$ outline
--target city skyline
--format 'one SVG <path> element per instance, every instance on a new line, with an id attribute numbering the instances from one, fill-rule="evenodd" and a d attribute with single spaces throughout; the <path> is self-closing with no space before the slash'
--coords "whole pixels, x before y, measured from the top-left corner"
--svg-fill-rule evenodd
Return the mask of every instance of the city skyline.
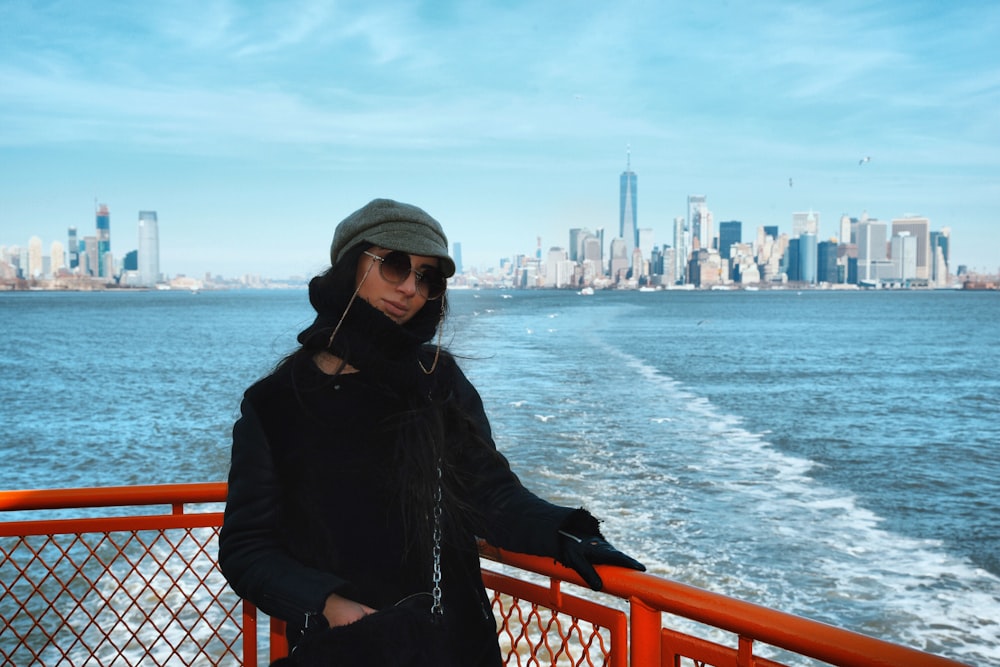
<path id="1" fill-rule="evenodd" d="M 636 208 L 637 228 L 653 229 L 656 245 L 673 245 L 673 224 L 691 194 L 706 194 L 715 223 L 741 219 L 745 231 L 772 225 L 787 231 L 792 212 L 821 212 L 820 238 L 839 236 L 835 222 L 844 214 L 890 220 L 913 213 L 952 230 L 951 265 L 992 273 L 1000 266 L 1000 168 L 996 36 L 1000 7 L 939 6 L 932 3 L 762 3 L 719 10 L 710 7 L 630 4 L 599 10 L 566 5 L 344 6 L 305 2 L 264 9 L 241 2 L 193 3 L 187 7 L 120 6 L 97 2 L 85 6 L 5 3 L 0 10 L 0 244 L 25 246 L 32 235 L 65 242 L 66 227 L 90 230 L 94 200 L 110 206 L 112 250 L 117 257 L 136 247 L 134 223 L 139 210 L 158 211 L 162 273 L 256 275 L 279 278 L 319 272 L 336 223 L 373 197 L 388 196 L 420 205 L 442 222 L 451 242 L 462 242 L 465 266 L 485 267 L 517 254 L 568 244 L 567 229 L 586 228 L 616 232 L 620 221 L 618 176 L 625 167 L 643 178 Z"/>
<path id="2" fill-rule="evenodd" d="M 568 244 L 550 247 L 544 256 L 540 244 L 535 252 L 500 258 L 497 265 L 484 270 L 473 266 L 467 278 L 474 284 L 483 277 L 491 284 L 518 286 L 682 286 L 709 287 L 721 284 L 741 283 L 752 285 L 791 282 L 799 284 L 904 285 L 939 287 L 952 285 L 952 278 L 970 279 L 975 283 L 991 276 L 962 265 L 950 265 L 951 231 L 948 227 L 932 230 L 929 218 L 910 216 L 891 220 L 891 239 L 887 222 L 863 214 L 860 218 L 843 215 L 838 222 L 840 236 L 819 239 L 820 213 L 811 211 L 792 213 L 792 233 L 781 232 L 779 226 L 759 226 L 749 242 L 744 241 L 742 221 L 721 221 L 716 235 L 706 195 L 688 196 L 689 218 L 675 217 L 673 237 L 677 246 L 656 245 L 651 228 L 635 228 L 631 212 L 637 196 L 637 175 L 628 169 L 621 174 L 621 233 L 604 248 L 605 230 L 580 228 L 567 229 Z M 202 284 L 197 276 L 160 274 L 157 212 L 138 211 L 138 246 L 116 259 L 110 248 L 110 211 L 106 204 L 95 205 L 95 236 L 79 235 L 77 227 L 67 229 L 67 245 L 55 239 L 51 244 L 51 256 L 45 256 L 41 237 L 32 236 L 27 247 L 0 245 L 0 279 L 11 280 L 17 274 L 30 280 L 86 278 L 127 287 L 150 287 L 163 282 L 193 287 Z M 464 273 L 460 240 L 450 247 L 459 275 Z M 256 273 L 236 277 L 240 282 L 258 284 L 272 279 Z M 207 283 L 231 282 L 234 276 L 206 273 L 202 276 Z M 287 276 L 295 282 L 308 276 Z M 458 278 L 456 284 L 470 284 Z"/>
<path id="3" fill-rule="evenodd" d="M 637 174 L 630 169 L 630 156 L 620 177 L 619 236 L 609 237 L 601 227 L 594 230 L 605 243 L 600 255 L 605 261 L 604 269 L 613 276 L 616 270 L 609 264 L 615 251 L 612 242 L 621 241 L 627 269 L 635 259 L 652 260 L 651 250 L 657 252 L 680 249 L 678 266 L 684 265 L 691 256 L 693 238 L 703 248 L 714 248 L 726 259 L 730 243 L 747 243 L 754 247 L 755 229 L 743 229 L 743 221 L 723 221 L 716 223 L 706 195 L 687 195 L 688 218 L 674 218 L 671 236 L 674 244 L 656 240 L 652 229 L 639 227 L 635 221 L 635 204 L 637 197 Z M 104 264 L 104 253 L 110 253 L 119 266 L 127 253 L 137 254 L 143 266 L 137 268 L 137 274 L 128 281 L 135 285 L 153 285 L 155 278 L 218 276 L 223 275 L 210 269 L 197 274 L 160 272 L 157 212 L 146 210 L 137 212 L 138 243 L 130 249 L 116 248 L 117 252 L 112 251 L 109 231 L 111 214 L 107 203 L 94 203 L 95 235 L 80 234 L 80 227 L 67 228 L 67 245 L 57 238 L 47 245 L 45 239 L 34 233 L 26 245 L 0 243 L 0 247 L 8 251 L 14 246 L 32 255 L 45 256 L 44 247 L 59 248 L 64 254 L 60 261 L 50 258 L 52 267 L 76 267 L 70 255 L 73 239 L 79 236 L 81 257 L 86 253 L 82 243 L 89 238 L 95 244 L 92 250 L 96 258 L 89 263 L 105 269 L 97 278 L 112 270 Z M 782 233 L 794 240 L 806 231 L 820 241 L 850 242 L 849 227 L 843 226 L 847 220 L 869 219 L 882 224 L 888 222 L 864 212 L 859 216 L 841 214 L 835 228 L 826 235 L 820 232 L 820 211 L 791 212 L 789 230 L 778 224 L 757 226 L 776 239 Z M 537 235 L 534 256 L 529 247 L 509 256 L 498 256 L 487 266 L 471 266 L 472 273 L 487 273 L 517 257 L 541 256 L 545 250 L 563 250 L 574 256 L 574 235 L 579 232 L 591 232 L 589 228 L 564 229 L 565 242 L 537 245 L 541 237 Z M 949 254 L 947 268 L 953 276 L 960 270 L 973 274 L 1000 275 L 1000 267 L 979 269 L 963 264 L 956 264 Z M 906 215 L 891 219 L 894 227 L 901 221 L 917 219 L 931 223 L 925 216 Z M 307 274 L 291 274 L 287 276 L 261 276 L 266 279 L 303 278 Z M 921 249 L 921 266 L 928 266 L 927 249 Z M 143 244 L 156 250 L 152 255 L 140 251 Z M 33 248 L 35 239 L 41 241 L 41 250 Z M 736 232 L 724 234 L 727 225 Z M 460 247 L 462 242 L 457 240 L 450 243 Z M 261 275 L 252 271 L 240 275 Z M 650 239 L 640 244 L 640 236 Z M 685 231 L 678 237 L 678 227 Z M 224 275 L 228 279 L 240 276 Z M 628 243 L 631 235 L 636 241 Z"/>

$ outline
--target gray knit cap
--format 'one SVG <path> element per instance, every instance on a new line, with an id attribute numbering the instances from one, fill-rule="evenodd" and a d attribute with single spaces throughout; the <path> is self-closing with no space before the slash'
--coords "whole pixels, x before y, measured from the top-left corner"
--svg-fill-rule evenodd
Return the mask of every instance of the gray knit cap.
<path id="1" fill-rule="evenodd" d="M 409 254 L 440 258 L 439 267 L 446 278 L 455 274 L 455 264 L 448 254 L 448 242 L 441 225 L 427 213 L 418 207 L 388 199 L 375 199 L 351 214 L 337 225 L 331 247 L 331 263 L 336 264 L 350 248 L 363 241 L 392 250 L 399 250 Z"/>

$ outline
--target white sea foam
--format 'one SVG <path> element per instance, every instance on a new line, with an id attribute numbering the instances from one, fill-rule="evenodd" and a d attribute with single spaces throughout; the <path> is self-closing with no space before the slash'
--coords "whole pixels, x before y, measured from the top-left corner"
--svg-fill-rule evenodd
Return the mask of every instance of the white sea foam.
<path id="1" fill-rule="evenodd" d="M 644 561 L 649 571 L 718 592 L 977 664 L 1000 664 L 1000 579 L 949 553 L 941 542 L 911 538 L 883 528 L 885 520 L 862 503 L 854 492 L 816 480 L 823 464 L 777 450 L 769 430 L 750 430 L 740 415 L 721 410 L 708 395 L 663 374 L 654 366 L 594 335 L 584 337 L 587 348 L 575 351 L 603 360 L 594 380 L 579 372 L 580 363 L 560 362 L 554 343 L 538 342 L 538 348 L 517 350 L 532 377 L 516 383 L 534 409 L 558 416 L 559 433 L 544 432 L 544 447 L 526 446 L 522 440 L 543 437 L 514 410 L 499 411 L 494 423 L 502 451 L 517 447 L 519 461 L 545 460 L 544 468 L 521 470 L 529 485 L 562 502 L 584 504 L 605 520 L 604 529 L 612 542 Z M 593 384 L 596 403 L 577 391 L 568 398 L 553 390 L 552 377 L 574 376 L 574 386 Z"/>
<path id="2" fill-rule="evenodd" d="M 1000 661 L 1000 578 L 948 553 L 939 541 L 910 538 L 881 528 L 884 519 L 860 504 L 854 494 L 819 483 L 809 473 L 817 468 L 813 461 L 779 452 L 767 439 L 767 434 L 750 432 L 741 426 L 741 417 L 720 412 L 708 397 L 700 396 L 640 360 L 618 350 L 604 349 L 643 378 L 643 392 L 659 396 L 656 414 L 662 415 L 668 403 L 675 421 L 662 439 L 649 438 L 644 456 L 629 455 L 591 504 L 598 514 L 622 517 L 625 527 L 610 521 L 609 532 L 652 564 L 652 570 L 714 590 L 934 652 L 944 651 L 976 664 Z M 688 456 L 696 454 L 703 463 L 691 462 L 690 488 L 676 488 L 677 478 L 663 479 L 676 493 L 666 494 L 643 473 L 662 464 L 658 457 L 679 446 Z M 690 514 L 683 525 L 671 525 L 657 535 L 657 527 L 674 512 Z M 615 512 L 623 496 L 630 499 L 628 515 Z M 607 441 L 600 440 L 588 452 L 605 451 Z M 685 553 L 663 545 L 683 545 Z M 698 551 L 709 545 L 713 554 Z M 707 541 L 700 537 L 717 532 Z"/>

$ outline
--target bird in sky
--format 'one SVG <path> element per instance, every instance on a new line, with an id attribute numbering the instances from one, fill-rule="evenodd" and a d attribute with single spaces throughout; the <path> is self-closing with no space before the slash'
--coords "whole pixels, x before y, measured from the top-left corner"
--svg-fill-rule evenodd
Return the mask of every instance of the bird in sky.
<path id="1" fill-rule="evenodd" d="M 788 183 L 789 187 L 792 187 L 793 185 L 793 180 L 791 177 L 788 179 Z"/>
<path id="2" fill-rule="evenodd" d="M 859 163 L 859 166 L 864 164 L 870 162 L 871 158 L 870 156 L 866 156 L 866 157 L 860 159 L 858 165 Z"/>

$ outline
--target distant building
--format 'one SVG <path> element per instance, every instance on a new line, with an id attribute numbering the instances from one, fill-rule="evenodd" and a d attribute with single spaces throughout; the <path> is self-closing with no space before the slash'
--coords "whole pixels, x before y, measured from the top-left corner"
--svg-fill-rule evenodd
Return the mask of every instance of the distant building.
<path id="1" fill-rule="evenodd" d="M 719 228 L 719 254 L 724 259 L 728 259 L 732 256 L 731 251 L 731 245 L 742 243 L 742 225 L 741 221 L 725 221 L 720 223 Z"/>
<path id="2" fill-rule="evenodd" d="M 57 275 L 66 268 L 65 254 L 64 245 L 59 241 L 57 240 L 52 242 L 50 249 L 51 263 L 50 267 L 51 275 Z"/>
<path id="3" fill-rule="evenodd" d="M 28 250 L 28 267 L 27 276 L 29 279 L 34 278 L 39 278 L 44 275 L 43 264 L 43 243 L 41 238 L 37 236 L 33 236 L 29 239 Z"/>
<path id="4" fill-rule="evenodd" d="M 609 272 L 612 282 L 622 282 L 626 280 L 629 269 L 629 256 L 627 255 L 626 242 L 620 238 L 611 239 L 610 249 Z"/>
<path id="5" fill-rule="evenodd" d="M 637 222 L 637 175 L 630 169 L 630 151 L 627 155 L 627 163 L 626 170 L 620 175 L 620 211 L 619 236 L 626 243 L 626 257 L 631 257 L 634 249 L 639 245 Z"/>
<path id="6" fill-rule="evenodd" d="M 713 232 L 712 227 L 712 217 L 707 205 L 707 199 L 705 195 L 688 195 L 687 200 L 688 222 L 687 227 L 690 232 L 692 243 L 691 247 L 692 251 L 711 248 Z M 693 245 L 696 238 L 698 246 Z"/>
<path id="7" fill-rule="evenodd" d="M 130 272 L 134 272 L 138 271 L 138 250 L 131 250 L 124 255 L 122 267 L 123 271 Z"/>
<path id="8" fill-rule="evenodd" d="M 842 244 L 852 243 L 853 241 L 851 233 L 852 225 L 852 219 L 847 215 L 845 214 L 841 216 L 840 222 L 839 241 Z"/>
<path id="9" fill-rule="evenodd" d="M 582 248 L 581 255 L 579 259 L 584 262 L 594 262 L 600 265 L 603 260 L 603 255 L 600 238 L 593 235 L 588 235 L 582 239 Z"/>
<path id="10" fill-rule="evenodd" d="M 914 278 L 928 281 L 931 277 L 931 262 L 932 254 L 930 250 L 930 222 L 928 218 L 915 216 L 910 216 L 892 220 L 892 237 L 899 235 L 905 232 L 916 240 L 915 274 Z"/>
<path id="11" fill-rule="evenodd" d="M 581 264 L 588 261 L 595 262 L 599 265 L 602 263 L 602 256 L 601 239 L 588 229 L 582 228 L 572 228 L 569 233 L 569 256 L 570 260 Z M 602 234 L 602 229 L 597 231 Z"/>
<path id="12" fill-rule="evenodd" d="M 648 274 L 647 261 L 644 257 L 642 251 L 638 246 L 632 250 L 631 267 L 631 279 L 638 280 L 645 278 Z"/>
<path id="13" fill-rule="evenodd" d="M 77 227 L 69 227 L 67 231 L 67 240 L 68 266 L 70 270 L 77 269 L 79 265 L 80 249 L 80 244 L 77 237 Z"/>
<path id="14" fill-rule="evenodd" d="M 817 246 L 817 270 L 816 277 L 818 283 L 826 283 L 835 284 L 843 282 L 838 271 L 838 244 L 831 241 L 822 241 Z"/>
<path id="15" fill-rule="evenodd" d="M 797 282 L 801 280 L 800 247 L 800 238 L 793 238 L 789 240 L 787 248 L 783 256 L 783 269 L 789 282 Z"/>
<path id="16" fill-rule="evenodd" d="M 684 282 L 686 261 L 689 253 L 689 230 L 686 224 L 685 218 L 679 216 L 674 218 L 674 247 L 672 269 L 673 278 L 671 284 Z"/>
<path id="17" fill-rule="evenodd" d="M 692 282 L 698 287 L 710 287 L 724 282 L 725 274 L 721 257 L 715 249 L 700 249 L 693 256 L 691 264 L 692 276 Z"/>
<path id="18" fill-rule="evenodd" d="M 567 251 L 563 248 L 559 247 L 551 247 L 546 258 L 544 286 L 557 288 L 566 286 L 572 284 L 574 274 L 575 264 L 569 260 Z"/>
<path id="19" fill-rule="evenodd" d="M 918 278 L 919 267 L 918 262 L 918 239 L 911 235 L 906 231 L 902 231 L 893 235 L 890 244 L 890 256 L 893 268 L 892 279 L 904 284 Z"/>
<path id="20" fill-rule="evenodd" d="M 763 226 L 758 229 L 756 250 L 757 254 L 756 261 L 761 282 L 770 282 L 778 277 L 781 272 L 783 249 L 784 245 L 778 243 L 777 227 L 769 226 Z"/>
<path id="21" fill-rule="evenodd" d="M 730 250 L 729 265 L 729 276 L 730 280 L 743 283 L 756 283 L 760 281 L 760 272 L 754 260 L 752 243 L 734 243 L 729 246 Z"/>
<path id="22" fill-rule="evenodd" d="M 944 286 L 948 284 L 949 280 L 949 252 L 950 228 L 946 227 L 939 231 L 933 231 L 930 233 L 931 255 L 931 279 L 935 285 Z"/>
<path id="23" fill-rule="evenodd" d="M 818 260 L 817 256 L 818 246 L 817 238 L 815 234 L 811 232 L 805 232 L 799 238 L 799 279 L 803 282 L 811 284 L 817 283 L 817 274 Z"/>
<path id="24" fill-rule="evenodd" d="M 153 286 L 160 281 L 159 256 L 158 225 L 157 215 L 155 211 L 140 211 L 138 223 L 138 238 L 137 267 L 139 284 L 145 286 Z"/>
<path id="25" fill-rule="evenodd" d="M 856 234 L 858 269 L 858 282 L 875 281 L 890 277 L 885 271 L 885 266 L 889 264 L 887 256 L 887 226 L 876 219 L 863 219 L 858 223 Z"/>
<path id="26" fill-rule="evenodd" d="M 570 261 L 581 261 L 582 257 L 581 247 L 582 245 L 582 236 L 588 232 L 581 228 L 571 228 L 569 231 L 569 244 L 568 248 Z"/>
<path id="27" fill-rule="evenodd" d="M 83 240 L 82 245 L 83 251 L 81 261 L 84 275 L 98 276 L 98 241 L 96 236 L 86 236 Z"/>
<path id="28" fill-rule="evenodd" d="M 110 251 L 110 215 L 109 210 L 106 204 L 100 204 L 97 209 L 96 214 L 96 233 L 97 249 L 96 266 L 90 267 L 94 275 L 101 277 L 112 277 L 107 271 L 107 266 L 106 256 Z"/>

